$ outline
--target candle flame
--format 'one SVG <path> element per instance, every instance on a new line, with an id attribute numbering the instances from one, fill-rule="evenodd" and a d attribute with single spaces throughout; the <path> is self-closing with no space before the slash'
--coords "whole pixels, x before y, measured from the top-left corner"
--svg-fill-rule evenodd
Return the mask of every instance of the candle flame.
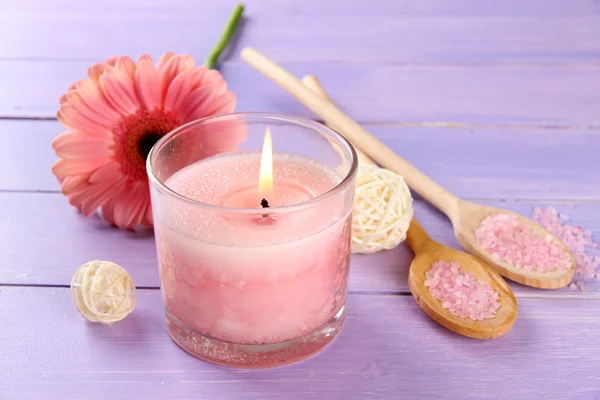
<path id="1" fill-rule="evenodd" d="M 260 199 L 258 200 L 264 199 L 268 200 L 272 197 L 273 187 L 273 172 L 272 149 L 272 142 L 270 128 L 267 126 L 264 139 L 261 159 L 258 190 Z"/>

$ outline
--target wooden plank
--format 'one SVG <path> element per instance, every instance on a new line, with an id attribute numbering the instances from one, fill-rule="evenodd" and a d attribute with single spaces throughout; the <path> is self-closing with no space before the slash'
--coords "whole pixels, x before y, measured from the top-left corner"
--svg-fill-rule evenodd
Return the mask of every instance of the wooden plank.
<path id="1" fill-rule="evenodd" d="M 382 126 L 366 126 L 382 141 L 457 195 L 470 198 L 535 199 L 600 199 L 600 187 L 595 176 L 600 168 L 600 131 L 545 129 L 535 129 L 512 131 L 501 129 L 471 128 L 429 128 Z M 59 186 L 50 169 L 56 158 L 50 145 L 52 138 L 66 129 L 57 121 L 0 121 L 0 190 L 35 191 L 57 191 Z"/>
<path id="2" fill-rule="evenodd" d="M 600 15 L 600 7 L 595 0 L 507 0 L 499 2 L 483 2 L 475 0 L 455 0 L 451 2 L 444 0 L 373 0 L 366 3 L 362 0 L 287 0 L 283 2 L 279 0 L 245 0 L 246 14 L 252 17 L 262 14 L 275 15 L 341 16 L 398 17 L 433 16 L 463 16 L 474 17 L 505 16 L 513 18 L 532 17 L 566 17 Z M 195 0 L 180 0 L 170 3 L 159 0 L 152 0 L 124 2 L 119 0 L 105 0 L 101 3 L 75 0 L 56 0 L 51 3 L 41 0 L 22 0 L 2 3 L 3 12 L 7 14 L 77 16 L 108 16 L 151 15 L 188 16 L 192 14 L 200 16 L 207 13 L 228 13 L 237 2 L 232 0 L 213 2 L 199 2 Z"/>
<path id="3" fill-rule="evenodd" d="M 58 121 L 18 121 L 0 120 L 0 191 L 59 191 L 60 187 L 55 177 L 51 172 L 51 167 L 57 159 L 51 146 L 51 142 L 54 137 L 66 130 Z"/>
<path id="4" fill-rule="evenodd" d="M 0 331 L 0 357 L 3 361 L 0 370 L 0 397 L 8 399 L 64 399 L 66 394 L 72 398 L 99 399 L 225 399 L 264 400 L 289 398 L 300 399 L 392 399 L 401 394 L 403 399 L 422 399 L 445 398 L 511 400 L 517 398 L 536 398 L 586 400 L 600 398 L 599 359 L 592 356 L 600 351 L 599 315 L 596 302 L 576 300 L 566 301 L 524 299 L 519 302 L 519 315 L 513 329 L 504 337 L 491 341 L 477 341 L 456 335 L 431 321 L 409 296 L 350 296 L 347 322 L 339 337 L 321 353 L 301 363 L 271 370 L 242 370 L 217 367 L 194 358 L 178 348 L 170 339 L 165 329 L 159 291 L 139 291 L 137 310 L 125 320 L 109 327 L 87 323 L 77 314 L 68 289 L 30 288 L 1 288 L 0 293 L 0 317 L 3 327 Z"/>
<path id="5" fill-rule="evenodd" d="M 0 239 L 3 244 L 0 248 L 0 284 L 41 285 L 69 285 L 73 275 L 80 265 L 94 259 L 103 259 L 117 262 L 128 270 L 137 286 L 146 287 L 159 287 L 159 282 L 154 240 L 152 232 L 146 231 L 136 234 L 112 228 L 96 217 L 85 218 L 77 213 L 61 194 L 43 193 L 0 193 Z M 384 293 L 408 293 L 407 278 L 408 269 L 414 255 L 404 242 L 394 250 L 381 252 L 371 255 L 356 255 L 352 257 L 350 288 L 351 292 Z M 534 205 L 553 206 L 571 216 L 572 223 L 581 224 L 583 228 L 592 230 L 597 241 L 600 236 L 600 203 L 582 203 L 572 207 L 565 204 L 485 201 L 485 203 L 510 209 L 531 216 Z M 415 212 L 421 223 L 434 239 L 451 246 L 460 248 L 453 236 L 451 226 L 445 217 L 421 201 L 415 201 Z M 559 291 L 540 291 L 513 284 L 516 294 L 526 296 L 579 296 L 600 298 L 600 283 L 595 279 L 587 282 L 588 292 L 566 288 Z M 593 253 L 600 256 L 600 251 Z"/>
<path id="6" fill-rule="evenodd" d="M 600 128 L 600 113 L 596 112 L 600 100 L 600 74 L 597 68 L 538 67 L 500 67 L 466 66 L 443 67 L 427 66 L 333 64 L 319 63 L 286 63 L 282 65 L 299 76 L 312 73 L 319 77 L 333 98 L 343 110 L 360 122 L 430 124 L 444 122 L 466 124 L 481 124 L 505 126 L 544 126 L 548 127 L 567 126 Z M 47 61 L 43 62 L 0 61 L 0 88 L 4 94 L 0 100 L 0 117 L 55 117 L 59 97 L 66 92 L 70 84 L 84 77 L 88 62 Z M 312 117 L 311 112 L 288 94 L 246 64 L 236 62 L 223 65 L 222 70 L 228 85 L 238 98 L 237 111 L 276 111 Z"/>
<path id="7" fill-rule="evenodd" d="M 600 34 L 600 15 L 569 17 L 506 17 L 418 16 L 400 17 L 392 15 L 372 17 L 359 15 L 355 16 L 276 14 L 265 12 L 254 12 L 250 9 L 236 48 L 230 53 L 236 59 L 242 46 L 252 45 L 281 62 L 316 61 L 371 63 L 547 63 L 591 63 L 597 65 L 600 60 L 600 44 L 596 39 Z M 88 12 L 76 14 L 43 13 L 35 9 L 29 13 L 5 13 L 0 16 L 0 35 L 12 38 L 0 44 L 2 58 L 95 60 L 118 54 L 131 54 L 135 56 L 145 53 L 157 56 L 165 51 L 188 52 L 202 60 L 217 41 L 230 11 L 199 6 L 184 14 L 135 12 L 125 15 L 106 15 Z M 160 27 L 160 35 L 155 34 Z"/>

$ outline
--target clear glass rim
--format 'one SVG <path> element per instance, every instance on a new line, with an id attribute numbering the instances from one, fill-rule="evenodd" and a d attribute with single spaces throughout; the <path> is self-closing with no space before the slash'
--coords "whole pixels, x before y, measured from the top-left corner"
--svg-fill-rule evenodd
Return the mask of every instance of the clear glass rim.
<path id="1" fill-rule="evenodd" d="M 284 113 L 272 112 L 232 112 L 234 113 L 221 114 L 191 121 L 172 130 L 157 141 L 151 149 L 146 160 L 146 168 L 150 183 L 156 187 L 163 194 L 195 206 L 205 208 L 217 212 L 225 212 L 235 214 L 263 214 L 264 210 L 257 208 L 239 208 L 227 207 L 201 202 L 182 195 L 168 187 L 156 174 L 153 164 L 153 160 L 157 152 L 173 138 L 191 127 L 215 120 L 225 120 L 229 118 L 236 117 L 244 119 L 248 116 L 254 118 L 262 118 L 287 122 L 320 131 L 331 138 L 351 156 L 351 165 L 348 172 L 338 184 L 326 192 L 307 200 L 287 206 L 269 207 L 269 214 L 296 211 L 324 201 L 334 196 L 348 186 L 357 172 L 358 166 L 358 157 L 353 147 L 347 139 L 335 130 L 321 123 L 308 118 Z"/>

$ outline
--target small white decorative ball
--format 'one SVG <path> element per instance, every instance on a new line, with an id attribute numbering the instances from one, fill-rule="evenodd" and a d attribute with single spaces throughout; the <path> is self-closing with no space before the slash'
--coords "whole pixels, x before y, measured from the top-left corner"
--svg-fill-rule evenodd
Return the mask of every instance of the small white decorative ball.
<path id="1" fill-rule="evenodd" d="M 374 165 L 360 165 L 357 178 L 352 226 L 352 253 L 374 253 L 381 250 L 394 248 L 404 241 L 413 216 L 412 197 L 409 189 L 402 176 L 391 171 Z"/>
<path id="2" fill-rule="evenodd" d="M 108 324 L 122 320 L 135 309 L 136 301 L 136 290 L 132 279 L 125 269 L 112 262 L 95 260 L 82 265 L 77 271 L 71 282 L 71 289 L 77 309 L 82 316 L 90 321 Z"/>

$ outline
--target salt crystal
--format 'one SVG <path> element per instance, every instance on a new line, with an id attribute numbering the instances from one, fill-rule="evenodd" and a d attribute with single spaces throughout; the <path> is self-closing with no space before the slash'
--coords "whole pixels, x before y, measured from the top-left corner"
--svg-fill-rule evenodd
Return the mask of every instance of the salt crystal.
<path id="1" fill-rule="evenodd" d="M 583 292 L 587 291 L 587 287 L 586 289 L 585 285 L 583 281 L 579 281 L 577 282 L 576 283 L 576 284 L 580 291 L 585 291 Z"/>
<path id="2" fill-rule="evenodd" d="M 562 241 L 569 249 L 572 253 L 576 261 L 576 269 L 577 275 L 585 278 L 589 278 L 593 277 L 600 278 L 600 273 L 596 272 L 600 262 L 597 257 L 592 257 L 586 254 L 586 247 L 595 248 L 599 245 L 593 241 L 590 229 L 585 231 L 579 226 L 569 225 L 559 220 L 556 216 L 556 210 L 553 208 L 536 208 L 534 211 L 534 217 L 540 225 L 552 233 Z M 562 216 L 568 217 L 561 213 Z"/>
<path id="3" fill-rule="evenodd" d="M 447 309 L 454 315 L 463 318 L 468 318 L 474 320 L 482 320 L 486 318 L 493 318 L 500 305 L 498 302 L 498 293 L 487 283 L 477 278 L 469 272 L 464 270 L 457 262 L 441 261 L 434 262 L 430 269 L 426 274 L 426 279 L 425 283 L 433 297 L 440 301 L 442 306 Z"/>
<path id="4" fill-rule="evenodd" d="M 497 259 L 516 267 L 539 272 L 547 272 L 559 269 L 565 270 L 571 267 L 570 258 L 562 252 L 560 246 L 552 241 L 549 235 L 542 236 L 526 225 L 516 216 L 508 213 L 503 214 L 493 214 L 486 217 L 475 231 L 476 239 L 479 245 Z M 537 213 L 542 216 L 542 210 Z"/>

